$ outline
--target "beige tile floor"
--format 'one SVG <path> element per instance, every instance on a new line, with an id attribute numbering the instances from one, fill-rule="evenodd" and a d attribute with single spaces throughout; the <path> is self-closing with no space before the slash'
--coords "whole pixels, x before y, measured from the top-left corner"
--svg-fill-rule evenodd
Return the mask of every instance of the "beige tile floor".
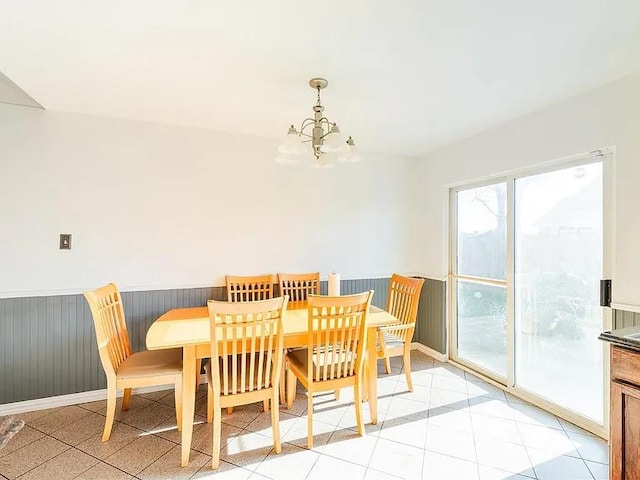
<path id="1" fill-rule="evenodd" d="M 315 449 L 306 450 L 306 401 L 304 392 L 300 392 L 292 410 L 281 409 L 282 454 L 273 453 L 269 414 L 261 413 L 261 404 L 236 408 L 231 415 L 224 414 L 222 461 L 218 472 L 210 471 L 211 426 L 205 423 L 206 393 L 203 387 L 198 393 L 190 466 L 179 468 L 180 438 L 175 426 L 172 392 L 165 391 L 133 396 L 130 411 L 118 413 L 111 440 L 105 443 L 100 442 L 105 410 L 105 401 L 17 415 L 28 423 L 0 453 L 0 479 L 100 479 L 275 479 L 297 480 L 352 479 L 378 480 L 404 478 L 408 479 L 487 480 L 532 478 L 574 480 L 608 478 L 608 456 L 605 442 L 546 412 L 510 396 L 498 389 L 450 365 L 436 362 L 417 352 L 413 356 L 414 392 L 408 393 L 398 359 L 394 359 L 392 375 L 379 374 L 379 424 L 367 426 L 367 436 L 359 437 L 355 431 L 355 414 L 350 393 L 344 389 L 340 401 L 335 401 L 332 394 L 315 397 Z M 370 418 L 365 406 L 365 421 Z"/>

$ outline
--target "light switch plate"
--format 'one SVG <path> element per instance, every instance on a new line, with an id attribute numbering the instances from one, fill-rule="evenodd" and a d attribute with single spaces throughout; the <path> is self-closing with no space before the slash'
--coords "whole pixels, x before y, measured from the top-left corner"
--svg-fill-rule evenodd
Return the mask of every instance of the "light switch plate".
<path id="1" fill-rule="evenodd" d="M 59 249 L 64 250 L 69 250 L 71 249 L 71 245 L 72 235 L 70 234 L 60 234 L 60 236 Z"/>

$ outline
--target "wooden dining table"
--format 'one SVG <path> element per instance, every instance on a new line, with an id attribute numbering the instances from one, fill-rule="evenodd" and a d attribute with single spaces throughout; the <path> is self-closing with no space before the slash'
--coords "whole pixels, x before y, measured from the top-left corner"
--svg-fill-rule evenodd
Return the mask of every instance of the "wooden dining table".
<path id="1" fill-rule="evenodd" d="M 154 321 L 147 333 L 146 345 L 149 350 L 176 348 L 183 348 L 182 419 L 181 446 L 181 466 L 188 466 L 192 436 L 195 407 L 196 371 L 197 359 L 211 357 L 210 342 L 210 321 L 207 307 L 171 309 Z M 376 342 L 377 328 L 398 323 L 398 319 L 389 313 L 376 307 L 372 306 L 367 318 L 367 355 L 365 364 L 366 382 L 370 414 L 372 424 L 377 424 L 377 365 Z M 308 340 L 308 310 L 305 302 L 290 302 L 282 318 L 285 348 L 302 347 L 306 345 Z"/>

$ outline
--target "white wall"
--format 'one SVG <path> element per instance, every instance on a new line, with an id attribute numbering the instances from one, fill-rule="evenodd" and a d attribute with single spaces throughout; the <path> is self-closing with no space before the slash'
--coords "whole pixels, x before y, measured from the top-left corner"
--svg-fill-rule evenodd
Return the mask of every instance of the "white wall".
<path id="1" fill-rule="evenodd" d="M 394 271 L 411 271 L 409 228 L 410 183 L 416 160 L 371 155 L 361 164 L 342 164 L 328 170 L 277 165 L 273 161 L 276 145 L 274 140 L 124 120 L 0 105 L 0 295 L 5 297 L 82 291 L 113 280 L 124 290 L 218 285 L 226 274 L 254 274 L 283 271 L 338 271 L 345 278 L 385 276 Z M 58 251 L 58 234 L 73 233 L 72 251 Z"/>
<path id="2" fill-rule="evenodd" d="M 635 74 L 504 125 L 444 148 L 427 157 L 420 163 L 418 208 L 416 214 L 416 242 L 413 247 L 417 253 L 420 271 L 437 279 L 447 274 L 447 262 L 443 254 L 446 240 L 446 213 L 447 185 L 476 179 L 608 146 L 617 147 L 614 184 L 615 254 L 613 268 L 613 301 L 640 306 L 640 74 Z"/>

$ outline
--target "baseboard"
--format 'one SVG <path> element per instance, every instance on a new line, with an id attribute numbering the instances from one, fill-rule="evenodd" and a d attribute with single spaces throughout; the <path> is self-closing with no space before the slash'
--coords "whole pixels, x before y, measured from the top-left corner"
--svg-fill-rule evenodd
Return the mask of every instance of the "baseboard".
<path id="1" fill-rule="evenodd" d="M 446 354 L 441 353 L 437 351 L 418 342 L 412 342 L 411 347 L 412 350 L 417 350 L 441 362 L 447 362 L 448 358 Z"/>
<path id="2" fill-rule="evenodd" d="M 47 409 L 67 406 L 103 400 L 107 399 L 107 389 L 96 390 L 71 394 L 55 396 L 38 399 L 16 402 L 0 405 L 0 416 L 11 415 L 28 412 Z M 141 394 L 173 389 L 173 385 L 160 385 L 133 389 L 133 394 Z M 201 374 L 200 383 L 206 383 L 206 374 Z M 116 396 L 120 397 L 123 395 L 123 391 L 118 391 Z"/>
<path id="3" fill-rule="evenodd" d="M 89 391 L 64 395 L 55 396 L 0 405 L 0 416 L 8 415 L 74 405 L 107 399 L 107 389 Z M 447 362 L 447 356 L 428 347 L 418 342 L 413 342 L 411 345 L 412 350 L 417 350 L 441 362 Z M 162 385 L 160 386 L 145 387 L 133 390 L 133 394 L 139 394 L 172 389 L 171 385 Z M 206 383 L 206 374 L 201 374 L 200 383 Z M 118 391 L 117 396 L 121 397 L 124 392 Z"/>

